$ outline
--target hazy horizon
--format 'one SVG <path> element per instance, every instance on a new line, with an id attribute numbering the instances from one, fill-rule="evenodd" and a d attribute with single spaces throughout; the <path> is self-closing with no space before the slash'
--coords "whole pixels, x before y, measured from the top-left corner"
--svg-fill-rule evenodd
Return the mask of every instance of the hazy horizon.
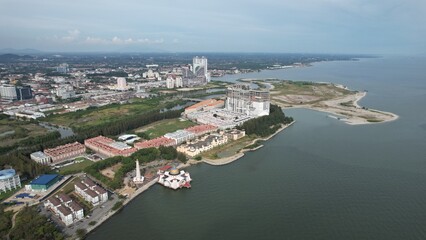
<path id="1" fill-rule="evenodd" d="M 418 23 L 426 22 L 426 2 L 418 0 L 400 1 L 332 0 L 306 0 L 302 2 L 269 0 L 258 2 L 248 2 L 240 0 L 228 2 L 222 0 L 213 2 L 178 1 L 160 2 L 127 0 L 119 2 L 111 1 L 83 1 L 61 2 L 49 0 L 44 2 L 0 0 L 2 7 L 0 11 L 0 29 L 3 33 L 0 42 L 0 49 L 34 49 L 51 52 L 180 52 L 267 53 L 297 53 L 366 54 L 426 54 L 426 48 L 426 26 Z"/>

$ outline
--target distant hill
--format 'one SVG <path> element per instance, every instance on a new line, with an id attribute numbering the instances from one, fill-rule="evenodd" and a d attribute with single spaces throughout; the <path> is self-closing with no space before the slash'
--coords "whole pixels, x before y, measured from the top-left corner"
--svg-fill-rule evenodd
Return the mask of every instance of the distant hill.
<path id="1" fill-rule="evenodd" d="M 27 49 L 18 49 L 10 48 L 6 48 L 4 49 L 0 49 L 0 53 L 7 54 L 21 54 L 19 55 L 26 54 L 40 54 L 44 52 L 36 49 L 25 48 Z"/>
<path id="2" fill-rule="evenodd" d="M 11 61 L 21 59 L 31 59 L 34 57 L 27 55 L 22 55 L 12 54 L 8 53 L 10 54 L 0 54 L 0 61 Z"/>

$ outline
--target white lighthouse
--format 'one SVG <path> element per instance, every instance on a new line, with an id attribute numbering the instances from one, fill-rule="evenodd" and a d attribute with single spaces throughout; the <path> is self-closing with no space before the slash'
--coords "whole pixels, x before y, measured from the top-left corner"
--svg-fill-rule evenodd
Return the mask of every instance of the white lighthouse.
<path id="1" fill-rule="evenodd" d="M 144 179 L 143 175 L 142 177 L 140 171 L 139 162 L 140 161 L 136 160 L 136 176 L 133 178 L 133 182 L 137 184 L 139 184 L 143 183 Z"/>

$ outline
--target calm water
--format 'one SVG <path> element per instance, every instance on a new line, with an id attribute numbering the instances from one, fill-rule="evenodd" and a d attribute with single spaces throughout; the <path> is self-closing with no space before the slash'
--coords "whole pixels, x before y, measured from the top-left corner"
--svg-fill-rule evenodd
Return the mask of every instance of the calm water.
<path id="1" fill-rule="evenodd" d="M 425 58 L 385 58 L 380 59 L 367 59 L 356 62 L 331 62 L 319 63 L 310 68 L 270 71 L 231 77 L 274 77 L 297 80 L 326 81 L 341 83 L 358 90 L 368 89 L 368 96 L 360 103 L 366 106 L 396 113 L 401 116 L 396 122 L 364 126 L 350 126 L 331 118 L 327 114 L 299 109 L 287 110 L 286 114 L 293 116 L 298 122 L 266 143 L 264 147 L 227 166 L 215 167 L 202 164 L 189 168 L 194 181 L 190 190 L 173 191 L 157 185 L 144 193 L 89 236 L 89 240 L 120 239 L 274 239 L 426 239 L 426 75 L 423 68 L 426 64 Z"/>

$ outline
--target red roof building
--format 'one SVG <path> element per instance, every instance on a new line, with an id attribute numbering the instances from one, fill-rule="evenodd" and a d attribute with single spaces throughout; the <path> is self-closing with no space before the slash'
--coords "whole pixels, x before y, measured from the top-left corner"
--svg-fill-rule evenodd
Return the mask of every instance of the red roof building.
<path id="1" fill-rule="evenodd" d="M 81 155 L 85 153 L 86 147 L 82 144 L 78 142 L 62 145 L 54 148 L 45 149 L 44 152 L 47 155 L 51 157 L 52 161 L 52 163 L 55 163 L 74 158 Z"/>
<path id="2" fill-rule="evenodd" d="M 203 125 L 199 125 L 191 127 L 185 129 L 186 131 L 194 133 L 197 136 L 204 135 L 204 134 L 212 132 L 218 129 L 217 127 L 212 125 L 206 124 L 201 124 Z"/>
<path id="3" fill-rule="evenodd" d="M 154 139 L 142 142 L 135 143 L 135 145 L 134 145 L 137 149 L 141 149 L 154 147 L 165 146 L 173 146 L 177 143 L 172 139 L 164 137 L 159 137 Z"/>
<path id="4" fill-rule="evenodd" d="M 99 137 L 89 138 L 91 139 L 86 139 L 84 143 L 87 147 L 98 153 L 99 153 L 108 157 L 121 156 L 129 156 L 138 150 L 132 147 L 131 147 L 126 144 L 121 142 L 117 142 L 109 138 L 102 136 L 97 136 Z"/>

